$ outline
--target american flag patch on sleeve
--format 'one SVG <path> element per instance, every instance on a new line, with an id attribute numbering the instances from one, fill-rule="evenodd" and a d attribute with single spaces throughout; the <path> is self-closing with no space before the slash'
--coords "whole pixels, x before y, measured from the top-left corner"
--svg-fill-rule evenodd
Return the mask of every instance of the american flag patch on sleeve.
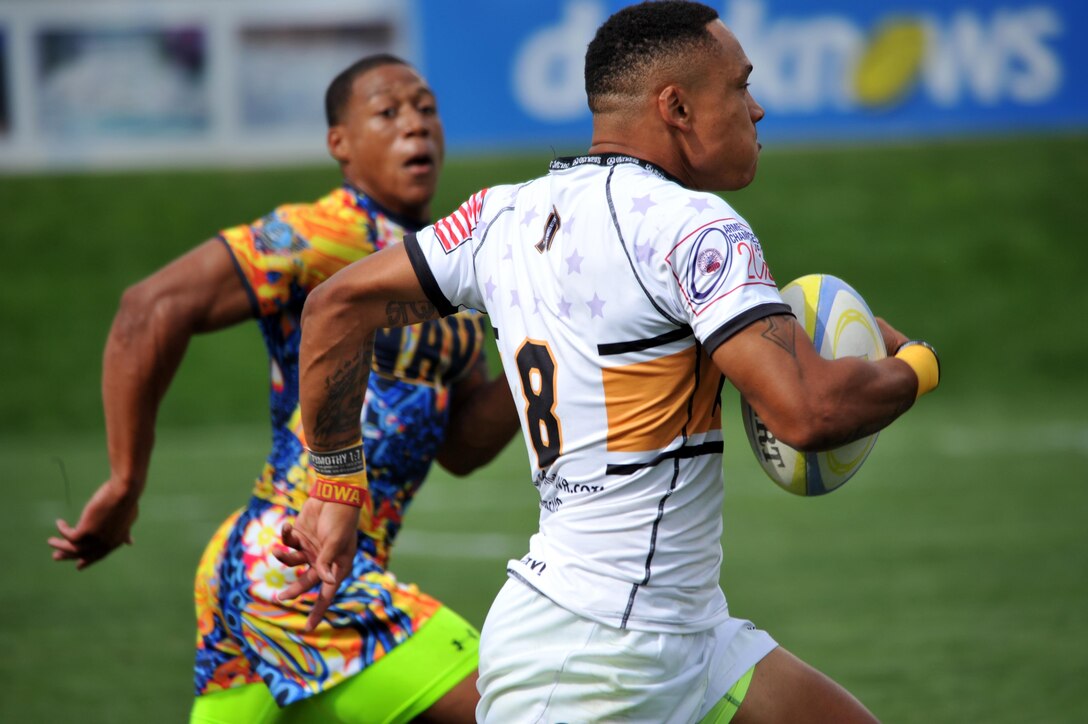
<path id="1" fill-rule="evenodd" d="M 434 224 L 434 231 L 445 252 L 449 253 L 469 239 L 478 224 L 482 210 L 483 201 L 488 189 L 483 189 L 472 196 L 450 215 L 440 220 Z"/>

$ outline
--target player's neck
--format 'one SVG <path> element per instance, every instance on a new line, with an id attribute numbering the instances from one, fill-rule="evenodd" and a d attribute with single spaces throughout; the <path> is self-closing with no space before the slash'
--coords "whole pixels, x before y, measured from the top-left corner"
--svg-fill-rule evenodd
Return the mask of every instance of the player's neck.
<path id="1" fill-rule="evenodd" d="M 656 137 L 652 132 L 647 132 L 642 124 L 632 123 L 614 123 L 599 117 L 595 117 L 592 140 L 588 152 L 592 154 L 600 154 L 615 153 L 633 156 L 656 165 L 686 185 L 685 166 L 680 160 L 673 147 L 672 139 Z"/>
<path id="2" fill-rule="evenodd" d="M 424 205 L 408 204 L 394 200 L 394 203 L 388 203 L 386 199 L 382 198 L 366 189 L 364 185 L 351 180 L 345 176 L 344 183 L 356 193 L 369 199 L 369 204 L 375 207 L 379 211 L 397 223 L 409 228 L 421 228 L 430 223 L 429 204 Z"/>

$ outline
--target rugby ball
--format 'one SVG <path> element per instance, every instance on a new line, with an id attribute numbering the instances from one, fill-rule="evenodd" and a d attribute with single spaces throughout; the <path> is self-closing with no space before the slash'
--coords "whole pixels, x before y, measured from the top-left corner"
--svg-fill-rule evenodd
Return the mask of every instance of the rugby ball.
<path id="1" fill-rule="evenodd" d="M 871 361 L 886 357 L 883 338 L 876 321 L 862 297 L 843 280 L 829 274 L 811 274 L 797 279 L 782 288 L 781 294 L 823 358 L 861 357 Z M 877 433 L 832 450 L 818 453 L 799 452 L 777 440 L 743 397 L 741 403 L 742 420 L 751 447 L 762 468 L 773 481 L 788 492 L 802 496 L 823 495 L 841 486 L 859 470 L 876 443 Z"/>

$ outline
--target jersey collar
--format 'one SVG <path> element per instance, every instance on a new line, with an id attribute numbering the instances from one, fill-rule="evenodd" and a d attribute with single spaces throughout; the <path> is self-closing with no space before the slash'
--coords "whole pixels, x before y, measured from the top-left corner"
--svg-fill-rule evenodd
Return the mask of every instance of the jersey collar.
<path id="1" fill-rule="evenodd" d="M 651 162 L 629 155 L 613 153 L 606 153 L 602 154 L 590 154 L 579 156 L 563 157 L 552 160 L 549 164 L 549 171 L 563 170 L 585 165 L 594 165 L 604 167 L 610 167 L 622 164 L 634 164 L 659 177 L 673 182 L 683 186 L 680 180 L 655 164 Z"/>
<path id="2" fill-rule="evenodd" d="M 407 218 L 388 209 L 362 191 L 345 181 L 343 186 L 353 197 L 358 207 L 371 215 L 381 214 L 403 228 L 408 232 L 417 232 L 429 225 L 429 221 L 422 223 L 416 220 Z"/>

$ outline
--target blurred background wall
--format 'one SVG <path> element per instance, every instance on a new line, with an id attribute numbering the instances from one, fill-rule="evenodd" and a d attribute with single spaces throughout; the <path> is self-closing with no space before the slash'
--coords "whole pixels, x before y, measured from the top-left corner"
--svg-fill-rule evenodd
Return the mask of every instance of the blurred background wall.
<path id="1" fill-rule="evenodd" d="M 223 164 L 268 165 L 325 160 L 322 98 L 326 81 L 359 55 L 379 51 L 397 52 L 418 64 L 438 92 L 452 152 L 582 148 L 590 129 L 582 82 L 583 49 L 601 20 L 626 3 L 617 0 L 560 0 L 517 4 L 506 0 L 319 0 L 303 3 L 274 0 L 86 0 L 76 3 L 47 0 L 0 0 L 0 171 Z M 1088 127 L 1088 52 L 1081 38 L 1088 29 L 1088 3 L 1075 0 L 860 0 L 719 0 L 716 4 L 754 63 L 753 92 L 767 112 L 760 136 L 770 142 L 846 141 Z"/>

